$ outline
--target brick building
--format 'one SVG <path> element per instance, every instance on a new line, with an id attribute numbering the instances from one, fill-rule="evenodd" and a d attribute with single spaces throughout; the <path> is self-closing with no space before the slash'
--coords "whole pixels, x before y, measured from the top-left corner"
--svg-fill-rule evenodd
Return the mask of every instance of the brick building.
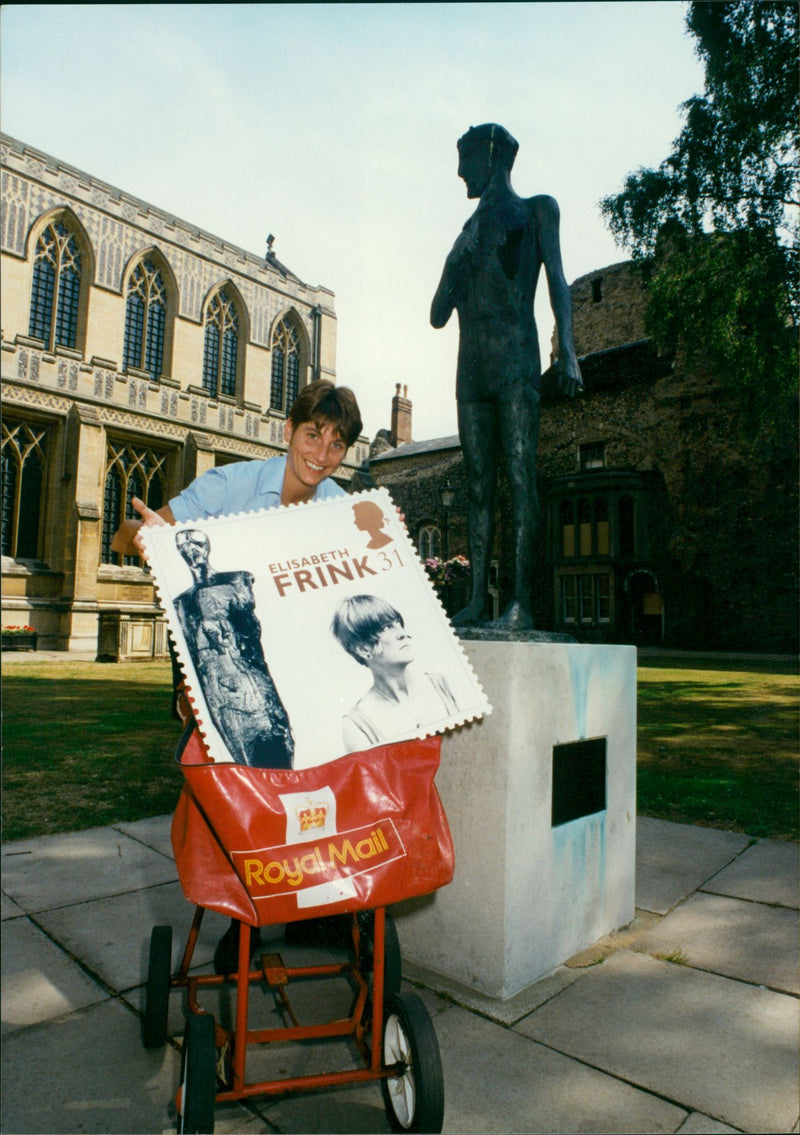
<path id="1" fill-rule="evenodd" d="M 110 541 L 134 494 L 157 508 L 208 467 L 238 460 L 269 457 L 284 451 L 283 430 L 288 405 L 306 382 L 336 377 L 336 318 L 332 291 L 305 283 L 275 258 L 269 241 L 266 257 L 255 256 L 3 134 L 2 148 L 2 545 L 2 625 L 32 624 L 41 649 L 96 651 L 107 657 L 153 657 L 166 652 L 165 635 L 149 576 L 135 560 L 111 553 Z M 346 483 L 369 452 L 363 437 L 351 448 L 340 479 Z"/>
<path id="2" fill-rule="evenodd" d="M 573 634 L 580 641 L 628 642 L 700 649 L 795 651 L 797 646 L 798 522 L 797 432 L 792 423 L 782 436 L 763 437 L 755 450 L 740 442 L 740 406 L 711 373 L 688 369 L 680 357 L 661 357 L 644 332 L 645 301 L 639 269 L 627 261 L 587 274 L 572 285 L 575 338 L 585 383 L 585 393 L 574 401 L 557 396 L 549 370 L 544 376 L 538 467 L 543 525 L 533 589 L 537 627 Z M 466 554 L 465 485 L 457 436 L 373 451 L 369 470 L 376 483 L 387 485 L 402 509 L 424 556 Z M 503 489 L 498 507 L 492 589 L 496 611 L 503 610 L 510 588 L 510 513 Z M 457 584 L 446 598 L 451 613 L 464 602 L 465 584 Z"/>

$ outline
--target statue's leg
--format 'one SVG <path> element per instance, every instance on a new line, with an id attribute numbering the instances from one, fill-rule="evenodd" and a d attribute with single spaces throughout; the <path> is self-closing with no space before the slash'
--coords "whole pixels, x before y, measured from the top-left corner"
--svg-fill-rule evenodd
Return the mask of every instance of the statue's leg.
<path id="1" fill-rule="evenodd" d="M 459 433 L 467 483 L 468 501 L 468 548 L 471 570 L 471 595 L 469 604 L 452 618 L 455 626 L 480 626 L 486 623 L 491 613 L 488 594 L 489 573 L 494 527 L 494 510 L 498 457 L 496 409 L 492 402 L 467 402 L 460 400 L 458 406 Z"/>
<path id="2" fill-rule="evenodd" d="M 531 592 L 535 542 L 540 530 L 540 510 L 536 481 L 536 455 L 539 427 L 539 392 L 529 387 L 515 400 L 503 403 L 500 413 L 501 438 L 512 504 L 512 543 L 514 572 L 512 599 L 500 618 L 492 623 L 493 627 L 517 630 L 531 629 L 534 625 L 531 602 Z"/>

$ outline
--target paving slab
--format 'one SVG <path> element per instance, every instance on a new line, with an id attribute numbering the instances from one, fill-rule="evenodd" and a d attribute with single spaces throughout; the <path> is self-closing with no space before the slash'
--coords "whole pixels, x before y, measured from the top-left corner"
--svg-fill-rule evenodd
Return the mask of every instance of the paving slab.
<path id="1" fill-rule="evenodd" d="M 433 972 L 404 959 L 402 969 L 404 978 L 413 983 L 440 994 L 445 994 L 457 1004 L 480 1014 L 495 1022 L 505 1025 L 510 1025 L 526 1016 L 535 1008 L 580 977 L 580 972 L 565 965 L 557 967 L 553 972 L 527 988 L 514 997 L 504 1001 L 483 994 L 461 983 Z"/>
<path id="2" fill-rule="evenodd" d="M 643 934 L 637 941 L 634 948 L 655 956 L 674 957 L 690 966 L 795 995 L 800 994 L 800 974 L 798 970 L 798 939 L 800 935 L 800 918 L 796 911 L 723 896 L 697 893 L 661 920 L 657 927 Z"/>
<path id="3" fill-rule="evenodd" d="M 618 949 L 631 947 L 646 931 L 659 923 L 664 916 L 636 908 L 634 919 L 627 925 L 604 936 L 591 945 L 566 961 L 565 966 L 572 968 L 586 968 L 600 963 Z"/>
<path id="4" fill-rule="evenodd" d="M 585 972 L 582 978 L 515 1027 L 516 1031 L 724 1123 L 746 1132 L 788 1132 L 798 1116 L 798 1038 L 797 999 L 623 949 L 599 966 Z"/>
<path id="5" fill-rule="evenodd" d="M 0 897 L 0 916 L 3 921 L 21 917 L 25 917 L 26 913 L 23 909 L 4 893 Z"/>
<path id="6" fill-rule="evenodd" d="M 350 1040 L 334 1039 L 281 1045 L 249 1046 L 247 1062 L 247 1081 L 252 1083 L 291 1076 L 313 1075 L 360 1069 L 364 1065 L 354 1044 Z M 288 1131 L 325 1130 L 325 1126 L 314 1128 L 315 1116 L 320 1116 L 322 1124 L 326 1123 L 325 1114 L 329 1100 L 345 1099 L 364 1103 L 373 1111 L 372 1122 L 383 1113 L 382 1097 L 379 1082 L 370 1084 L 346 1085 L 339 1089 L 324 1089 L 298 1097 L 255 1097 L 258 1113 L 269 1118 L 273 1130 Z M 384 1117 L 380 1130 L 388 1130 L 388 1123 Z M 294 1106 L 284 1109 L 281 1105 L 288 1100 Z M 297 1126 L 302 1123 L 312 1126 Z"/>
<path id="7" fill-rule="evenodd" d="M 214 1122 L 215 1135 L 270 1135 L 274 1135 L 274 1129 L 258 1112 L 258 1106 L 251 1103 L 242 1102 L 233 1104 L 218 1105 L 215 1111 Z M 164 1135 L 170 1135 L 176 1130 L 177 1120 L 176 1125 L 170 1128 Z"/>
<path id="8" fill-rule="evenodd" d="M 737 1135 L 737 1129 L 712 1119 L 698 1112 L 692 1112 L 682 1126 L 678 1130 L 678 1135 L 724 1135 L 730 1133 Z"/>
<path id="9" fill-rule="evenodd" d="M 681 824 L 640 816 L 637 820 L 636 881 L 636 907 L 657 913 L 665 914 L 729 863 L 748 846 L 751 837 L 713 829 Z"/>
<path id="10" fill-rule="evenodd" d="M 171 1046 L 155 1051 L 147 1051 L 140 1045 L 134 1015 L 113 999 L 52 1022 L 21 1030 L 5 1038 L 2 1053 L 3 1079 L 2 1130 L 10 1135 L 72 1135 L 76 1132 L 112 1135 L 175 1130 L 174 1098 L 180 1072 L 180 1056 Z"/>
<path id="11" fill-rule="evenodd" d="M 133 892 L 41 912 L 35 917 L 47 932 L 66 949 L 78 956 L 90 970 L 119 992 L 146 982 L 150 938 L 153 926 L 163 924 L 173 926 L 172 944 L 173 972 L 178 969 L 195 910 L 184 898 L 179 883 L 168 883 Z M 206 912 L 193 959 L 193 965 L 203 965 L 211 960 L 219 939 L 229 925 L 229 920 L 213 912 Z"/>
<path id="12" fill-rule="evenodd" d="M 121 832 L 105 827 L 79 832 L 12 842 L 2 846 L 3 888 L 8 896 L 30 913 L 127 892 L 173 880 L 177 877 L 175 865 L 169 858 Z"/>
<path id="13" fill-rule="evenodd" d="M 440 1049 L 445 1083 L 445 1132 L 472 1133 L 653 1132 L 675 1132 L 687 1115 L 686 1110 L 532 1041 L 515 1030 L 496 1025 L 460 1007 L 437 1001 L 435 995 L 425 993 L 423 997 L 432 1017 Z"/>
<path id="14" fill-rule="evenodd" d="M 302 1096 L 281 1098 L 266 1108 L 261 1100 L 255 1107 L 264 1113 L 266 1122 L 263 1131 L 273 1133 L 278 1131 L 285 1135 L 371 1135 L 381 1135 L 392 1131 L 384 1107 L 379 1082 L 349 1086 L 332 1091 L 327 1090 Z"/>
<path id="15" fill-rule="evenodd" d="M 2 1000 L 0 1004 L 3 1037 L 17 1029 L 63 1016 L 71 1011 L 108 999 L 108 993 L 89 976 L 39 929 L 25 917 L 5 923 L 2 935 Z"/>
<path id="16" fill-rule="evenodd" d="M 732 863 L 704 884 L 702 890 L 714 893 L 797 909 L 800 905 L 800 844 L 771 840 L 763 840 L 748 848 Z"/>
<path id="17" fill-rule="evenodd" d="M 167 815 L 125 823 L 113 824 L 114 829 L 128 835 L 151 848 L 170 858 L 174 858 L 170 834 L 173 815 Z"/>

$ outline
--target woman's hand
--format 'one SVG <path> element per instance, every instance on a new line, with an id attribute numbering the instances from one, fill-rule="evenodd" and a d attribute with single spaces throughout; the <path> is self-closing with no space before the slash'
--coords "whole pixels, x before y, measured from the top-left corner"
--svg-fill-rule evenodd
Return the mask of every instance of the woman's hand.
<path id="1" fill-rule="evenodd" d="M 141 556 L 144 556 L 144 543 L 141 536 L 141 528 L 145 527 L 166 526 L 169 522 L 157 512 L 151 509 L 139 498 L 133 497 L 131 501 L 132 506 L 141 518 L 141 523 L 139 523 L 135 534 L 133 537 L 132 542 Z"/>
<path id="2" fill-rule="evenodd" d="M 138 555 L 144 558 L 144 544 L 140 535 L 142 527 L 160 526 L 174 524 L 175 519 L 168 505 L 157 511 L 152 510 L 139 498 L 133 497 L 131 503 L 133 508 L 141 516 L 140 520 L 132 518 L 124 520 L 112 539 L 111 547 L 112 551 L 125 555 Z"/>

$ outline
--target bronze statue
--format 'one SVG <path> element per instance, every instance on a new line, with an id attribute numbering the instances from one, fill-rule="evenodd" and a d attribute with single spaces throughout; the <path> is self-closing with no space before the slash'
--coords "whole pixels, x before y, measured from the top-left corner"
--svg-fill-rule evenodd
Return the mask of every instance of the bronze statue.
<path id="1" fill-rule="evenodd" d="M 510 186 L 510 173 L 519 145 L 503 126 L 486 124 L 471 129 L 458 140 L 458 175 L 465 181 L 468 197 L 481 199 L 448 255 L 431 308 L 431 323 L 436 329 L 445 326 L 454 308 L 458 313 L 460 332 L 456 390 L 459 432 L 468 485 L 468 541 L 472 572 L 472 589 L 469 604 L 452 619 L 456 626 L 485 626 L 489 621 L 488 580 L 491 555 L 498 464 L 503 459 L 511 491 L 514 570 L 513 598 L 500 618 L 489 624 L 499 629 L 524 630 L 532 628 L 531 589 L 534 543 L 541 523 L 535 469 L 539 422 L 540 353 L 534 314 L 534 298 L 540 270 L 544 264 L 558 339 L 557 370 L 560 390 L 572 396 L 583 388 L 573 341 L 571 300 L 561 263 L 558 204 L 548 195 L 520 198 Z"/>

